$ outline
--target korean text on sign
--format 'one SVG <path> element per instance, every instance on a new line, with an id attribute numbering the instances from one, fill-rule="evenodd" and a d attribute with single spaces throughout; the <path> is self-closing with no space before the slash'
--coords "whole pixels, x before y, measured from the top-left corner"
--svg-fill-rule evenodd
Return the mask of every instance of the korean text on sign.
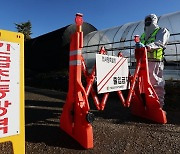
<path id="1" fill-rule="evenodd" d="M 19 133 L 19 106 L 18 92 L 19 86 L 19 70 L 17 65 L 19 65 L 19 57 L 18 52 L 20 49 L 19 44 L 10 42 L 0 41 L 0 138 L 3 137 L 14 135 Z"/>
<path id="2" fill-rule="evenodd" d="M 96 54 L 96 61 L 97 85 L 97 89 L 98 93 L 103 93 L 116 91 L 120 90 L 124 90 L 129 88 L 128 75 L 129 75 L 128 62 L 127 58 L 113 56 L 98 54 Z"/>

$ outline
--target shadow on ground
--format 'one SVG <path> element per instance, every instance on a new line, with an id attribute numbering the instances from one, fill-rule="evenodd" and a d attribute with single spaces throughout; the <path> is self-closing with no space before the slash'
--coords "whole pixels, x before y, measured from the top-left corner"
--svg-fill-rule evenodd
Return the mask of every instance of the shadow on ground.
<path id="1" fill-rule="evenodd" d="M 62 108 L 64 103 L 60 102 L 61 103 L 54 102 L 56 103 L 51 102 L 41 101 L 32 101 L 26 100 L 26 104 L 25 115 L 26 118 L 25 122 L 26 124 L 25 129 L 26 141 L 29 142 L 36 143 L 40 143 L 42 142 L 50 146 L 54 146 L 80 150 L 82 147 L 75 141 L 73 139 L 60 129 L 59 124 L 59 119 L 61 111 L 60 109 Z"/>

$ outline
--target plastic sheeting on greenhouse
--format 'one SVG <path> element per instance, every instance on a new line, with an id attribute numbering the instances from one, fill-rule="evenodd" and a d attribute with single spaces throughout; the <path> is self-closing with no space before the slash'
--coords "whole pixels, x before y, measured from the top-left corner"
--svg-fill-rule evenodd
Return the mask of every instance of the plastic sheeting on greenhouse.
<path id="1" fill-rule="evenodd" d="M 99 49 L 103 46 L 105 47 L 108 53 L 108 55 L 116 55 L 120 52 L 122 52 L 123 56 L 128 57 L 129 65 L 130 67 L 134 61 L 135 63 L 134 54 L 134 35 L 140 35 L 143 33 L 144 25 L 144 20 L 141 21 L 129 23 L 116 27 L 100 31 L 96 31 L 92 32 L 85 37 L 84 42 L 83 55 L 85 59 L 87 65 L 89 69 L 94 65 L 95 61 L 95 53 L 98 53 Z M 159 27 L 163 27 L 167 28 L 170 32 L 170 38 L 165 51 L 165 58 L 168 64 L 175 64 L 179 69 L 180 53 L 180 12 L 176 12 L 174 13 L 168 14 L 160 16 L 158 22 Z"/>

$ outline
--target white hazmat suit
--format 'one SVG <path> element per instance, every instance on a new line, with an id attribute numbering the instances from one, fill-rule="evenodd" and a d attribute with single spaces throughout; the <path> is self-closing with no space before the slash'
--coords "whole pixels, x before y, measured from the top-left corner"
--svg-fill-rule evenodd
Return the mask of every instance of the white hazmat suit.
<path id="1" fill-rule="evenodd" d="M 149 74 L 151 83 L 155 90 L 157 95 L 158 95 L 161 108 L 163 107 L 164 103 L 164 98 L 165 92 L 164 88 L 165 82 L 163 75 L 164 64 L 163 60 L 159 61 L 153 60 L 148 58 Z M 147 44 L 145 44 L 148 52 L 153 52 L 154 50 L 162 48 L 165 49 L 167 43 L 169 39 L 170 34 L 168 30 L 165 28 L 160 28 L 157 33 L 154 42 Z M 158 23 L 157 25 L 158 20 L 157 16 L 155 14 L 151 14 L 145 17 L 145 26 L 144 28 L 145 40 L 148 40 L 151 36 L 155 29 L 159 28 Z M 149 20 L 149 21 L 146 20 L 150 19 Z"/>

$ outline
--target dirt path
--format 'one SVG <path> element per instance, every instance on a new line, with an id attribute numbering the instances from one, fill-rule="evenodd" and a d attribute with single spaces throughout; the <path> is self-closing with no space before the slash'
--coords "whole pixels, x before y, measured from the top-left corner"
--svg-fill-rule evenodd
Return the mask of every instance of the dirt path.
<path id="1" fill-rule="evenodd" d="M 176 154 L 180 153 L 180 114 L 179 109 L 173 110 L 167 110 L 168 124 L 162 125 L 158 124 L 154 124 L 150 122 L 138 118 L 131 115 L 128 109 L 123 108 L 118 100 L 115 95 L 111 96 L 111 102 L 109 98 L 105 111 L 101 112 L 93 109 L 92 111 L 96 118 L 92 125 L 93 125 L 94 137 L 94 149 L 85 150 L 75 141 L 70 137 L 63 132 L 59 127 L 59 119 L 66 96 L 66 93 L 62 93 L 55 91 L 38 89 L 29 87 L 26 87 L 26 99 L 25 103 L 26 119 L 26 154 L 59 154 L 70 153 L 75 154 L 79 153 L 86 154 L 90 153 L 94 154 L 99 153 L 105 154 L 116 153 L 114 154 L 125 153 L 129 154 L 150 153 L 160 154 L 172 153 Z M 5 146 L 1 144 L 0 149 L 0 154 L 10 154 L 9 150 L 4 152 Z"/>

